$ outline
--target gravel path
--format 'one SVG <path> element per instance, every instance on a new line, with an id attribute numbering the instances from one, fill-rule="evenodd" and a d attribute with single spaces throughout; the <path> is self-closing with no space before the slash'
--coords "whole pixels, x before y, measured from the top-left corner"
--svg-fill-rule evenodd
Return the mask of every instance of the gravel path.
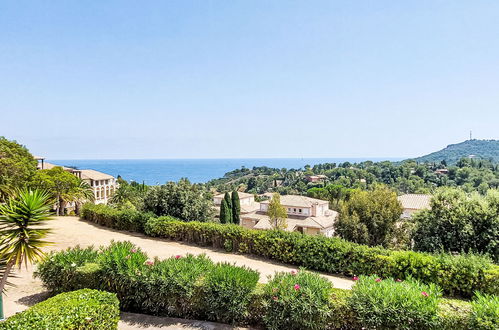
<path id="1" fill-rule="evenodd" d="M 144 236 L 142 234 L 113 230 L 84 221 L 76 217 L 57 217 L 49 223 L 53 231 L 47 239 L 56 243 L 45 250 L 59 250 L 78 245 L 84 247 L 92 245 L 96 246 L 107 245 L 113 240 L 118 241 L 128 240 L 137 245 L 151 257 L 167 258 L 178 254 L 183 255 L 189 253 L 197 255 L 204 253 L 216 262 L 224 261 L 251 268 L 260 271 L 260 282 L 267 282 L 267 277 L 278 271 L 288 271 L 296 267 L 252 256 L 228 253 L 218 250 L 206 248 Z M 17 277 L 10 281 L 17 286 L 8 289 L 4 299 L 4 312 L 7 317 L 25 309 L 33 304 L 46 298 L 47 294 L 38 279 L 33 279 L 33 266 L 16 273 Z M 136 314 L 124 313 L 120 325 L 120 329 L 211 329 L 226 328 L 228 327 L 208 322 L 184 321 L 176 319 L 147 317 Z M 331 281 L 336 288 L 350 289 L 353 282 L 346 278 L 327 275 L 322 274 Z"/>

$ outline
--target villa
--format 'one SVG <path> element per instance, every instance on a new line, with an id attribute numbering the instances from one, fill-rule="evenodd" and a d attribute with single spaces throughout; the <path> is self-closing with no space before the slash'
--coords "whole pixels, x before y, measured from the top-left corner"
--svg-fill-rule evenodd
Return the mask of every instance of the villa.
<path id="1" fill-rule="evenodd" d="M 333 225 L 338 216 L 336 211 L 329 210 L 329 202 L 304 196 L 290 195 L 281 195 L 281 203 L 286 209 L 287 213 L 286 226 L 285 230 L 290 231 L 297 231 L 309 235 L 316 235 L 321 234 L 329 237 L 333 236 L 334 232 Z M 241 226 L 252 229 L 260 229 L 264 230 L 273 228 L 270 218 L 267 214 L 270 200 L 259 203 L 259 209 L 254 212 L 250 212 L 245 214 L 241 213 Z"/>
<path id="2" fill-rule="evenodd" d="M 421 194 L 406 194 L 398 197 L 398 199 L 401 204 L 403 208 L 403 212 L 401 216 L 402 219 L 406 219 L 411 218 L 414 213 L 423 210 L 430 209 L 431 195 Z"/>
<path id="3" fill-rule="evenodd" d="M 245 214 L 257 211 L 260 207 L 260 203 L 256 202 L 255 201 L 255 196 L 252 194 L 242 192 L 238 192 L 238 194 L 240 202 L 241 214 Z M 213 200 L 215 205 L 217 215 L 218 214 L 219 214 L 220 209 L 220 205 L 221 205 L 224 198 L 225 194 L 219 194 L 214 196 Z"/>
<path id="4" fill-rule="evenodd" d="M 117 179 L 111 175 L 94 170 L 88 169 L 81 169 L 83 170 L 58 165 L 46 162 L 44 157 L 35 156 L 34 158 L 39 162 L 37 167 L 39 170 L 46 169 L 51 169 L 58 166 L 64 170 L 76 176 L 80 179 L 85 182 L 91 187 L 94 194 L 94 204 L 107 204 L 109 200 L 118 187 Z M 72 206 L 70 202 L 67 207 L 71 210 Z"/>

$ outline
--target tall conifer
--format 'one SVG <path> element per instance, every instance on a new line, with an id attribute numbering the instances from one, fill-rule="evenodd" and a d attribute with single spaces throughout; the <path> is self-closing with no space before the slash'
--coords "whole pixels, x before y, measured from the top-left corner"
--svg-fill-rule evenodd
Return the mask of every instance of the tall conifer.
<path id="1" fill-rule="evenodd" d="M 239 196 L 237 191 L 233 191 L 231 195 L 232 205 L 232 217 L 233 223 L 238 224 L 240 223 L 240 201 Z"/>
<path id="2" fill-rule="evenodd" d="M 229 192 L 226 192 L 224 196 L 224 199 L 227 205 L 228 209 L 227 219 L 228 219 L 227 223 L 233 223 L 233 215 L 232 208 L 233 210 L 232 201 Z"/>

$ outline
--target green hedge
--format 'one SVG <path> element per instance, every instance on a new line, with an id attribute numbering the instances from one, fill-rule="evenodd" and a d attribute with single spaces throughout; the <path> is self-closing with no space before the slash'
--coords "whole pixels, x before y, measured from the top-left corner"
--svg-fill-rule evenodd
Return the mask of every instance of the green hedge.
<path id="1" fill-rule="evenodd" d="M 81 212 L 81 217 L 98 224 L 112 228 L 124 230 L 143 232 L 145 224 L 150 217 L 155 215 L 152 213 L 146 213 L 135 210 L 125 209 L 121 210 L 102 204 L 87 203 L 83 205 Z"/>
<path id="2" fill-rule="evenodd" d="M 88 289 L 83 289 L 77 291 L 62 293 L 37 304 L 25 311 L 17 314 L 9 318 L 4 322 L 0 323 L 0 329 L 17 329 L 21 330 L 28 329 L 91 329 L 100 330 L 117 329 L 119 318 L 119 302 L 115 294 Z"/>
<path id="3" fill-rule="evenodd" d="M 274 230 L 266 231 L 252 230 L 236 225 L 199 222 L 185 222 L 176 220 L 170 217 L 150 217 L 144 224 L 144 214 L 139 220 L 146 235 L 193 243 L 199 245 L 225 249 L 230 252 L 248 253 L 315 270 L 348 276 L 377 274 L 383 277 L 403 279 L 411 277 L 425 283 L 435 283 L 448 295 L 453 296 L 472 297 L 475 291 L 499 295 L 499 266 L 494 264 L 486 257 L 465 254 L 457 256 L 446 254 L 433 254 L 410 251 L 395 251 L 377 247 L 370 247 L 350 242 L 337 238 L 329 238 L 322 236 L 309 236 L 294 232 L 287 232 Z M 120 227 L 118 211 L 106 206 L 88 206 L 83 213 L 83 218 L 101 224 L 120 229 L 126 229 L 130 227 Z"/>
<path id="4" fill-rule="evenodd" d="M 499 317 L 496 296 L 479 296 L 477 300 L 471 303 L 465 301 L 442 299 L 435 285 L 424 285 L 412 280 L 404 281 L 384 280 L 378 281 L 373 277 L 359 277 L 359 282 L 350 290 L 333 289 L 330 282 L 316 274 L 302 270 L 277 274 L 266 284 L 257 284 L 258 273 L 248 269 L 222 263 L 216 264 L 204 256 L 177 256 L 165 260 L 151 259 L 130 242 L 118 242 L 98 251 L 76 248 L 54 253 L 39 265 L 36 274 L 49 290 L 57 292 L 75 287 L 85 282 L 90 288 L 105 290 L 116 293 L 122 310 L 155 315 L 192 318 L 239 324 L 262 326 L 272 329 L 334 329 L 387 328 L 472 329 L 479 323 L 481 329 L 493 329 L 494 323 Z M 61 277 L 70 282 L 61 287 L 55 277 Z M 424 290 L 428 295 L 421 295 Z M 85 264 L 77 265 L 85 260 Z"/>

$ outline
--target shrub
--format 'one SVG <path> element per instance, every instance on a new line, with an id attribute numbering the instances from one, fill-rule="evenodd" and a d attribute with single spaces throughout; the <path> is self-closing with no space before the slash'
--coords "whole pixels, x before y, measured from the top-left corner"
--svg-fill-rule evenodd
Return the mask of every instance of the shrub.
<path id="1" fill-rule="evenodd" d="M 324 329 L 328 321 L 328 317 L 330 312 L 329 305 L 329 298 L 332 288 L 331 282 L 316 274 L 304 271 L 293 271 L 293 273 L 277 273 L 271 281 L 266 286 L 264 292 L 264 311 L 263 321 L 267 328 L 272 329 Z"/>
<path id="2" fill-rule="evenodd" d="M 248 316 L 247 307 L 251 298 L 251 294 L 254 290 L 259 279 L 259 272 L 243 267 L 237 267 L 226 263 L 222 263 L 216 265 L 207 275 L 202 287 L 202 293 L 207 319 L 219 322 L 228 323 L 235 323 L 243 320 Z"/>
<path id="3" fill-rule="evenodd" d="M 143 232 L 145 224 L 150 217 L 155 216 L 151 213 L 146 213 L 131 209 L 125 209 L 121 210 L 102 204 L 85 203 L 82 208 L 81 215 L 83 219 L 105 226 L 121 230 L 125 230 Z"/>
<path id="4" fill-rule="evenodd" d="M 95 290 L 85 289 L 60 294 L 35 305 L 27 310 L 11 317 L 4 322 L 0 323 L 0 329 L 96 329 L 100 329 L 104 330 L 113 329 L 117 329 L 117 325 L 119 320 L 119 302 L 114 294 Z"/>
<path id="5" fill-rule="evenodd" d="M 438 316 L 439 320 L 438 327 L 439 329 L 452 330 L 465 330 L 469 329 L 470 320 L 471 304 L 465 301 L 452 299 L 441 299 L 438 310 Z"/>
<path id="6" fill-rule="evenodd" d="M 436 285 L 432 284 L 426 285 L 414 280 L 409 279 L 405 281 L 382 280 L 375 275 L 366 277 L 361 276 L 357 283 L 353 287 L 349 302 L 351 309 L 355 311 L 356 316 L 361 326 L 369 328 L 400 329 L 424 329 L 435 328 L 438 324 L 438 305 L 441 295 L 439 290 Z"/>
<path id="7" fill-rule="evenodd" d="M 499 329 L 499 297 L 494 295 L 483 295 L 478 293 L 474 299 L 471 304 L 472 308 L 471 317 L 471 327 L 474 329 Z"/>
<path id="8" fill-rule="evenodd" d="M 57 293 L 71 291 L 84 288 L 97 288 L 89 285 L 93 281 L 85 278 L 88 273 L 88 268 L 82 267 L 88 263 L 95 263 L 97 256 L 97 251 L 92 247 L 84 248 L 76 247 L 57 252 L 51 252 L 44 262 L 38 264 L 35 272 L 35 276 L 41 279 L 46 287 L 53 292 Z"/>

